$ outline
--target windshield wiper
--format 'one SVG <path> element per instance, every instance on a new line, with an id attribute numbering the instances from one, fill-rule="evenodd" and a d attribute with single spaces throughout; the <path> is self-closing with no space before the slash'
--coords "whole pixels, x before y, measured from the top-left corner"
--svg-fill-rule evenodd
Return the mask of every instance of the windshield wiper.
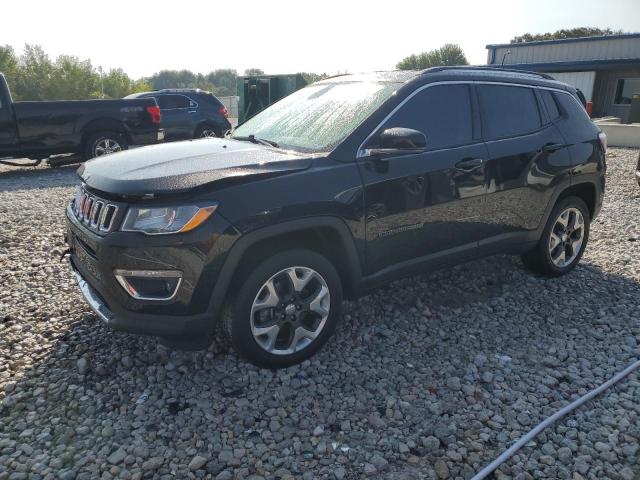
<path id="1" fill-rule="evenodd" d="M 233 139 L 241 141 L 249 141 L 253 143 L 277 148 L 280 146 L 275 142 L 270 140 L 259 138 L 252 134 L 247 136 L 232 136 Z"/>

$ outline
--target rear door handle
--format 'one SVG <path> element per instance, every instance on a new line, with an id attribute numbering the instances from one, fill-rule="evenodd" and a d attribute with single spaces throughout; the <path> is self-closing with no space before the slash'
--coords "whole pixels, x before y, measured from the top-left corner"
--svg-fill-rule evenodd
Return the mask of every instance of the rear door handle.
<path id="1" fill-rule="evenodd" d="M 552 144 L 548 144 L 544 146 L 543 145 L 542 151 L 547 152 L 554 152 L 563 148 L 566 148 L 570 146 L 569 144 L 563 144 L 556 143 Z"/>
<path id="2" fill-rule="evenodd" d="M 471 159 L 464 159 L 456 163 L 455 167 L 460 170 L 466 171 L 470 171 L 475 169 L 483 165 L 485 161 L 481 158 L 473 158 Z"/>

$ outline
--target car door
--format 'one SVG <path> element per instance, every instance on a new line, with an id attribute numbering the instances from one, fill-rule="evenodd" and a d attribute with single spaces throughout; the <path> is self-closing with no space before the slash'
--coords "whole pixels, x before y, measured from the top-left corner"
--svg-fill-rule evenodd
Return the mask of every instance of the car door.
<path id="1" fill-rule="evenodd" d="M 3 103 L 3 99 L 0 95 L 0 151 L 4 149 L 7 150 L 15 144 L 17 140 L 16 131 L 16 127 L 10 105 Z"/>
<path id="2" fill-rule="evenodd" d="M 189 98 L 180 94 L 163 94 L 156 97 L 159 106 L 161 111 L 161 122 L 162 126 L 165 130 L 165 136 L 168 141 L 182 140 L 192 138 L 193 129 L 191 125 L 191 102 Z"/>
<path id="3" fill-rule="evenodd" d="M 487 183 L 486 208 L 486 230 L 480 243 L 481 252 L 501 251 L 510 246 L 520 244 L 526 239 L 527 233 L 538 228 L 558 182 L 562 181 L 562 171 L 566 172 L 569 165 L 569 157 L 567 145 L 559 131 L 550 120 L 545 107 L 540 103 L 541 96 L 533 87 L 501 84 L 477 84 L 476 88 L 482 119 L 482 130 L 489 155 L 486 169 Z"/>
<path id="4" fill-rule="evenodd" d="M 389 128 L 400 127 L 418 130 L 426 135 L 427 149 L 422 153 L 379 158 L 369 157 L 359 158 L 359 164 L 365 188 L 366 248 L 368 274 L 374 274 L 405 267 L 420 266 L 473 257 L 476 253 L 478 238 L 477 234 L 486 182 L 484 167 L 486 149 L 474 127 L 472 99 L 470 85 L 458 83 L 429 85 L 421 87 L 396 108 L 389 117 L 365 143 L 364 148 L 374 148 L 382 131 Z"/>

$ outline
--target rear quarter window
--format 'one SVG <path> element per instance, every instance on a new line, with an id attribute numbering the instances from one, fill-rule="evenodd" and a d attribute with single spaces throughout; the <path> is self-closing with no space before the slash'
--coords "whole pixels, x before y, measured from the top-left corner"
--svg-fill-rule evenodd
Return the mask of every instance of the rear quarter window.
<path id="1" fill-rule="evenodd" d="M 541 125 L 540 115 L 536 98 L 533 89 L 528 87 L 497 85 L 479 85 L 477 90 L 483 119 L 483 136 L 488 139 L 507 137 L 525 134 L 539 129 Z"/>
<path id="2" fill-rule="evenodd" d="M 557 98 L 561 111 L 562 116 L 564 117 L 577 127 L 587 129 L 587 131 L 591 131 L 595 129 L 594 125 L 583 107 L 575 97 L 568 93 L 558 93 L 554 95 Z"/>
<path id="3" fill-rule="evenodd" d="M 552 121 L 560 117 L 560 113 L 553 93 L 548 90 L 539 90 L 541 97 L 550 120 Z"/>

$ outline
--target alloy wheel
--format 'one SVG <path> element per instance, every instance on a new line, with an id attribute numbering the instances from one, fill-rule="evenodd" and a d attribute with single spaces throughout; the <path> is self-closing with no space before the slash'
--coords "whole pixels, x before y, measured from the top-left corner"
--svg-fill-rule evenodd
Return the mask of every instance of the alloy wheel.
<path id="1" fill-rule="evenodd" d="M 216 132 L 212 129 L 203 129 L 201 133 L 200 138 L 213 138 L 217 137 Z"/>
<path id="2" fill-rule="evenodd" d="M 96 142 L 94 149 L 95 157 L 102 156 L 108 154 L 117 152 L 122 150 L 121 145 L 116 141 L 112 139 L 108 138 L 102 138 Z"/>
<path id="3" fill-rule="evenodd" d="M 267 280 L 259 290 L 252 305 L 250 317 L 252 334 L 257 344 L 267 352 L 276 355 L 288 355 L 302 350 L 310 345 L 323 331 L 330 313 L 330 293 L 326 281 L 318 272 L 307 267 L 296 266 L 287 268 L 277 273 Z"/>
<path id="4" fill-rule="evenodd" d="M 584 241 L 585 229 L 584 218 L 580 210 L 574 207 L 570 207 L 561 212 L 551 230 L 549 239 L 548 248 L 550 257 L 554 265 L 559 268 L 564 268 L 570 265 L 577 257 L 580 253 Z"/>

